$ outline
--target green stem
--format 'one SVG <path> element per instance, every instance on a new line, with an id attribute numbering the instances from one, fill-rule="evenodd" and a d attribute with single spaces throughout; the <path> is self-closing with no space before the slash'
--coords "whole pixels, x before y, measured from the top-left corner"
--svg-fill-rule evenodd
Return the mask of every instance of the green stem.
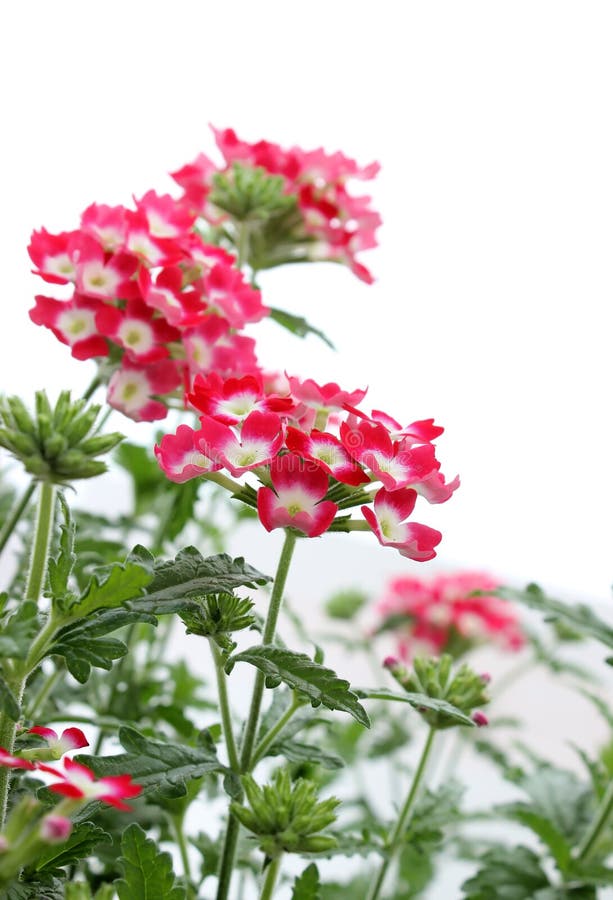
<path id="1" fill-rule="evenodd" d="M 43 708 L 46 701 L 58 682 L 65 673 L 64 669 L 58 666 L 50 677 L 45 677 L 43 672 L 43 682 L 41 687 L 27 709 L 26 717 L 34 722 L 37 714 Z"/>
<path id="2" fill-rule="evenodd" d="M 19 520 L 27 507 L 36 485 L 34 479 L 29 485 L 21 498 L 16 503 L 11 510 L 0 531 L 0 553 L 3 550 Z"/>
<path id="3" fill-rule="evenodd" d="M 54 505 L 55 489 L 53 484 L 42 481 L 40 485 L 35 530 L 25 590 L 24 599 L 38 602 L 46 574 L 49 546 L 54 520 Z M 13 677 L 7 682 L 17 701 L 21 705 L 27 677 L 39 661 L 39 655 L 49 640 L 51 617 L 33 644 L 26 660 L 14 669 Z M 17 724 L 5 713 L 0 718 L 0 744 L 8 753 L 12 754 Z M 3 767 L 0 770 L 0 831 L 4 825 L 8 800 L 9 770 Z"/>
<path id="4" fill-rule="evenodd" d="M 283 729 L 295 713 L 303 704 L 294 696 L 293 702 L 284 713 L 262 738 L 256 746 L 253 752 L 252 763 L 252 768 L 256 765 L 274 742 L 277 736 Z"/>
<path id="5" fill-rule="evenodd" d="M 192 881 L 191 870 L 187 846 L 183 829 L 183 815 L 172 815 L 170 817 L 176 841 L 180 854 L 185 878 L 190 882 Z"/>
<path id="6" fill-rule="evenodd" d="M 236 244 L 237 250 L 237 266 L 240 270 L 247 264 L 249 259 L 250 242 L 249 225 L 245 222 L 241 222 L 236 225 L 237 233 L 237 240 Z"/>
<path id="7" fill-rule="evenodd" d="M 212 472 L 204 474 L 203 478 L 219 485 L 234 494 L 240 491 L 242 487 L 240 483 L 218 472 Z"/>
<path id="8" fill-rule="evenodd" d="M 99 376 L 95 376 L 92 380 L 89 385 L 84 392 L 82 396 L 82 400 L 89 400 L 93 395 L 102 382 Z"/>
<path id="9" fill-rule="evenodd" d="M 377 900 L 380 895 L 389 867 L 397 852 L 402 842 L 407 825 L 409 821 L 426 767 L 436 732 L 435 728 L 430 728 L 427 739 L 425 744 L 407 796 L 402 808 L 395 826 L 386 843 L 387 854 L 371 886 L 366 900 Z"/>
<path id="10" fill-rule="evenodd" d="M 584 836 L 578 848 L 576 857 L 578 860 L 585 861 L 591 856 L 593 851 L 596 846 L 601 833 L 608 823 L 613 811 L 613 781 L 611 781 L 597 811 Z"/>
<path id="11" fill-rule="evenodd" d="M 273 642 L 282 601 L 286 581 L 296 541 L 296 535 L 287 529 L 284 543 L 278 565 L 262 639 L 262 644 L 269 644 Z M 241 748 L 240 767 L 243 772 L 248 772 L 250 769 L 265 681 L 264 675 L 258 670 L 256 674 L 249 714 L 243 737 Z M 228 822 L 221 859 L 216 900 L 227 900 L 230 886 L 240 826 L 236 816 L 230 815 Z"/>
<path id="12" fill-rule="evenodd" d="M 259 900 L 271 900 L 280 869 L 281 855 L 280 855 L 271 860 L 266 870 L 266 874 Z"/>
<path id="13" fill-rule="evenodd" d="M 223 658 L 220 649 L 213 639 L 209 637 L 209 643 L 214 662 L 223 730 L 230 767 L 232 771 L 238 774 L 240 770 L 240 765 L 238 753 L 233 731 L 232 720 L 227 689 L 227 678 L 223 665 Z"/>

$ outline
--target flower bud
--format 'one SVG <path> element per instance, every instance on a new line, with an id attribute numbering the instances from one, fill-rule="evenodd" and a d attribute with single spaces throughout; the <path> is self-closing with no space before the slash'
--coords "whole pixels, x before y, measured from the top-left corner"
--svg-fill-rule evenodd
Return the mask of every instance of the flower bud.
<path id="1" fill-rule="evenodd" d="M 66 842 L 72 830 L 72 821 L 66 817 L 51 813 L 43 818 L 40 825 L 40 837 L 46 843 L 53 844 Z"/>

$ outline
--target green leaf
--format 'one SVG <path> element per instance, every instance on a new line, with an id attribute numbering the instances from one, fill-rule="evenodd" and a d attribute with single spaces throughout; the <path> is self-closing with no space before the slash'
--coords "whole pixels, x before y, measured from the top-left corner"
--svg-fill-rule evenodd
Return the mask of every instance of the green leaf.
<path id="1" fill-rule="evenodd" d="M 75 826 L 67 840 L 58 845 L 47 845 L 39 854 L 34 867 L 35 872 L 48 871 L 56 875 L 59 868 L 66 866 L 75 865 L 82 859 L 87 856 L 101 843 L 111 843 L 111 837 L 102 827 L 88 821 Z"/>
<path id="2" fill-rule="evenodd" d="M 329 598 L 325 605 L 325 610 L 328 616 L 332 618 L 344 620 L 352 620 L 368 601 L 368 596 L 365 592 L 355 589 L 348 589 L 339 591 Z"/>
<path id="3" fill-rule="evenodd" d="M 295 763 L 307 762 L 317 764 L 327 769 L 333 770 L 342 768 L 345 764 L 342 758 L 336 754 L 322 749 L 318 746 L 293 740 L 283 740 L 273 744 L 266 752 L 265 756 L 282 756 L 290 762 Z"/>
<path id="4" fill-rule="evenodd" d="M 132 600 L 142 595 L 145 589 L 152 579 L 152 572 L 149 565 L 144 563 L 143 556 L 136 558 L 130 555 L 124 564 L 117 563 L 109 567 L 103 567 L 94 572 L 85 590 L 77 600 L 73 603 L 68 611 L 72 616 L 85 617 L 96 610 L 106 608 L 117 608 L 127 601 Z"/>
<path id="5" fill-rule="evenodd" d="M 145 622 L 156 625 L 158 619 L 145 613 L 120 608 L 99 610 L 95 617 L 77 620 L 61 629 L 57 634 L 47 652 L 49 656 L 59 655 L 64 657 L 68 669 L 75 679 L 83 684 L 89 679 L 92 667 L 110 670 L 115 660 L 124 656 L 127 652 L 127 646 L 120 640 L 104 636 L 126 625 L 136 622 Z"/>
<path id="6" fill-rule="evenodd" d="M 552 826 L 572 844 L 579 841 L 592 818 L 595 805 L 591 785 L 578 779 L 574 773 L 550 767 L 539 769 L 519 784 L 531 799 L 530 810 L 550 822 Z"/>
<path id="7" fill-rule="evenodd" d="M 465 900 L 534 900 L 539 890 L 550 887 L 550 883 L 541 866 L 538 858 L 532 850 L 522 846 L 499 848 L 487 852 L 482 858 L 480 871 L 462 885 Z"/>
<path id="8" fill-rule="evenodd" d="M 310 863 L 300 876 L 297 876 L 294 882 L 291 900 L 321 900 L 320 884 L 318 868 L 314 863 Z"/>
<path id="9" fill-rule="evenodd" d="M 257 584 L 261 585 L 272 580 L 247 564 L 243 558 L 232 559 L 227 553 L 204 558 L 195 547 L 187 547 L 179 552 L 174 560 L 157 562 L 155 566 L 153 579 L 148 586 L 144 596 L 130 601 L 129 608 L 157 615 L 173 613 L 190 607 L 190 597 L 227 592 L 232 592 L 235 587 L 251 587 Z"/>
<path id="10" fill-rule="evenodd" d="M 19 703 L 13 692 L 1 674 L 0 676 L 0 711 L 6 714 L 12 721 L 17 722 L 21 714 L 21 711 Z"/>
<path id="11" fill-rule="evenodd" d="M 209 746 L 189 747 L 164 741 L 160 742 L 147 738 L 132 727 L 124 726 L 119 729 L 119 740 L 126 752 L 121 754 L 108 757 L 91 757 L 83 755 L 77 756 L 78 760 L 92 769 L 98 777 L 113 776 L 123 774 L 130 774 L 135 782 L 141 786 L 144 794 L 167 799 L 186 796 L 186 781 L 216 772 L 227 772 L 226 768 L 221 764 L 213 749 Z"/>
<path id="12" fill-rule="evenodd" d="M 329 709 L 347 712 L 365 727 L 370 727 L 370 721 L 366 712 L 359 702 L 357 696 L 350 688 L 349 682 L 341 678 L 330 669 L 316 663 L 305 654 L 293 652 L 273 645 L 262 645 L 251 648 L 229 658 L 225 671 L 230 672 L 236 662 L 247 662 L 259 669 L 266 676 L 268 684 L 276 686 L 282 681 L 293 689 L 307 696 L 313 706 L 323 705 Z"/>
<path id="13" fill-rule="evenodd" d="M 402 694 L 396 693 L 385 688 L 369 690 L 360 690 L 356 692 L 361 698 L 407 703 L 417 710 L 424 709 L 442 713 L 455 720 L 469 726 L 474 726 L 472 719 L 456 707 L 444 700 L 413 692 L 407 692 Z"/>
<path id="14" fill-rule="evenodd" d="M 29 652 L 33 638 L 40 632 L 40 623 L 38 617 L 38 607 L 34 601 L 24 601 L 6 622 L 0 631 L 0 657 L 6 657 L 16 659 L 24 659 Z"/>
<path id="15" fill-rule="evenodd" d="M 63 493 L 58 493 L 58 500 L 64 521 L 60 525 L 59 555 L 49 559 L 48 566 L 48 580 L 50 593 L 52 597 L 56 598 L 58 609 L 64 609 L 63 601 L 68 591 L 69 579 L 77 557 L 74 552 L 75 532 L 75 525 Z"/>
<path id="16" fill-rule="evenodd" d="M 177 884 L 172 865 L 172 859 L 169 853 L 160 851 L 152 839 L 147 838 L 143 829 L 134 822 L 123 833 L 121 841 L 122 856 L 119 861 L 124 871 L 124 878 L 115 882 L 119 900 L 186 900 L 186 890 Z"/>
<path id="17" fill-rule="evenodd" d="M 503 806 L 502 810 L 506 816 L 524 825 L 536 834 L 549 850 L 562 874 L 567 872 L 571 863 L 571 846 L 560 831 L 547 819 L 521 804 L 511 804 Z"/>
<path id="18" fill-rule="evenodd" d="M 5 894 L 2 895 L 2 900 L 64 900 L 65 896 L 64 891 L 64 882 L 52 877 L 41 876 L 41 880 L 35 879 L 18 883 L 14 882 L 9 886 Z"/>
<path id="19" fill-rule="evenodd" d="M 596 615 L 590 607 L 584 604 L 571 605 L 547 596 L 537 584 L 529 584 L 524 591 L 505 587 L 496 592 L 500 596 L 508 600 L 520 602 L 544 614 L 547 621 L 561 621 L 586 637 L 591 637 L 602 643 L 609 648 L 613 648 L 613 629 L 606 622 Z"/>
<path id="20" fill-rule="evenodd" d="M 320 330 L 309 324 L 305 318 L 293 314 L 278 308 L 271 307 L 269 314 L 270 318 L 295 335 L 304 338 L 309 334 L 313 334 L 320 338 L 327 346 L 334 350 L 335 346 L 327 336 Z"/>

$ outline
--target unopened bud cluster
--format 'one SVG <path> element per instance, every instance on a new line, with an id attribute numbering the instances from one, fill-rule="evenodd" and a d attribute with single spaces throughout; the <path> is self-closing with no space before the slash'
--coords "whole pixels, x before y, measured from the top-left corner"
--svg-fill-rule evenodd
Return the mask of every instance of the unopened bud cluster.
<path id="1" fill-rule="evenodd" d="M 229 592 L 223 592 L 194 598 L 191 606 L 180 613 L 181 618 L 187 627 L 187 632 L 211 638 L 224 650 L 231 652 L 235 645 L 230 636 L 234 632 L 246 629 L 254 625 L 256 620 L 252 612 L 254 605 L 252 601 L 246 598 L 242 599 Z"/>
<path id="2" fill-rule="evenodd" d="M 282 852 L 299 853 L 314 853 L 328 851 L 337 845 L 336 839 L 329 835 L 318 834 L 337 819 L 335 811 L 341 801 L 332 797 L 318 803 L 316 784 L 304 779 L 298 779 L 292 784 L 288 770 L 278 770 L 274 776 L 272 783 L 259 787 L 250 775 L 243 776 L 242 782 L 249 807 L 234 802 L 231 809 L 243 826 L 256 835 L 261 849 L 269 858 L 278 857 Z"/>
<path id="3" fill-rule="evenodd" d="M 463 663 L 454 673 L 452 670 L 453 658 L 446 654 L 440 657 L 415 657 L 412 670 L 407 669 L 404 665 L 394 658 L 388 658 L 384 663 L 395 679 L 407 692 L 425 695 L 433 699 L 444 700 L 472 718 L 477 726 L 487 725 L 487 718 L 478 708 L 490 701 L 487 692 L 487 680 L 475 672 L 467 665 Z M 438 729 L 445 729 L 458 724 L 457 720 L 443 711 L 423 708 L 420 712 L 431 727 Z"/>
<path id="4" fill-rule="evenodd" d="M 62 484 L 75 480 L 94 477 L 106 471 L 106 464 L 95 458 L 111 451 L 122 439 L 122 435 L 118 433 L 99 435 L 94 432 L 101 406 L 88 404 L 82 398 L 73 402 L 69 391 L 62 391 L 54 407 L 50 404 L 45 391 L 38 391 L 35 396 L 35 411 L 33 415 L 17 396 L 0 397 L 0 446 L 22 462 L 27 472 L 41 480 Z"/>

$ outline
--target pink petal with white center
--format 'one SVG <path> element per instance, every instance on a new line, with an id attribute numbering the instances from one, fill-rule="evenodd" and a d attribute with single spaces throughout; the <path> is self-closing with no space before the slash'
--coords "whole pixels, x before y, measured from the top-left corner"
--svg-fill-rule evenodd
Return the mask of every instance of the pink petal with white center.
<path id="1" fill-rule="evenodd" d="M 431 504 L 436 504 L 446 502 L 460 485 L 460 479 L 457 475 L 451 482 L 446 483 L 443 475 L 439 471 L 435 471 L 419 482 L 414 484 L 415 490 Z"/>
<path id="2" fill-rule="evenodd" d="M 28 251 L 31 259 L 37 267 L 35 273 L 49 283 L 64 284 L 76 281 L 76 267 L 82 236 L 80 231 L 66 232 L 55 235 L 48 232 L 44 228 L 39 231 L 33 231 Z"/>
<path id="3" fill-rule="evenodd" d="M 210 472 L 219 470 L 221 466 L 204 456 L 199 445 L 201 434 L 187 425 L 183 424 L 178 427 L 175 435 L 170 434 L 164 435 L 159 445 L 155 446 L 154 451 L 160 467 L 171 481 L 181 483 Z"/>
<path id="4" fill-rule="evenodd" d="M 310 537 L 318 536 L 328 529 L 335 516 L 338 509 L 337 505 L 331 501 L 323 500 L 328 488 L 328 478 L 321 468 L 313 464 L 309 464 L 293 453 L 289 453 L 274 460 L 271 466 L 270 472 L 274 490 L 265 486 L 258 491 L 258 513 L 264 527 L 269 531 L 281 527 L 294 527 Z"/>
<path id="5" fill-rule="evenodd" d="M 167 406 L 159 400 L 153 398 L 157 395 L 164 395 L 178 388 L 182 381 L 180 372 L 176 363 L 170 360 L 162 360 L 147 366 L 137 366 L 124 361 L 121 368 L 115 371 L 109 382 L 107 397 L 109 404 L 136 421 L 153 421 L 165 418 L 167 414 Z"/>
<path id="6" fill-rule="evenodd" d="M 95 774 L 87 767 L 69 758 L 65 758 L 64 763 L 66 774 L 60 773 L 49 767 L 40 764 L 39 768 L 63 779 L 58 783 L 50 785 L 49 790 L 76 799 L 98 799 L 125 811 L 131 808 L 121 801 L 139 795 L 142 790 L 141 786 L 134 784 L 129 775 L 113 776 L 106 777 L 96 780 Z"/>
<path id="7" fill-rule="evenodd" d="M 124 247 L 127 232 L 126 219 L 127 209 L 122 206 L 111 207 L 103 204 L 91 204 L 83 213 L 81 217 L 81 229 L 102 244 L 106 252 L 113 252 Z"/>
<path id="8" fill-rule="evenodd" d="M 98 356 L 104 357 L 109 355 L 109 344 L 99 333 L 95 318 L 100 306 L 99 301 L 81 297 L 76 293 L 70 301 L 61 301 L 41 295 L 35 297 L 35 307 L 28 312 L 33 323 L 49 328 L 59 341 L 71 347 L 72 357 L 83 360 Z"/>
<path id="9" fill-rule="evenodd" d="M 310 407 L 328 410 L 345 408 L 347 404 L 352 405 L 360 403 L 366 394 L 366 390 L 358 389 L 352 392 L 343 391 L 337 383 L 327 383 L 320 386 L 312 379 L 302 380 L 293 376 L 288 376 L 291 393 L 295 399 Z"/>
<path id="10" fill-rule="evenodd" d="M 198 444 L 204 455 L 227 468 L 235 478 L 250 469 L 269 463 L 277 454 L 283 444 L 283 427 L 281 419 L 275 413 L 263 413 L 256 411 L 246 417 L 242 427 L 239 440 L 232 429 L 208 416 L 202 416 Z"/>
<path id="11" fill-rule="evenodd" d="M 224 424 L 233 425 L 241 423 L 252 411 L 284 413 L 289 413 L 293 408 L 293 400 L 289 397 L 280 397 L 274 394 L 265 394 L 261 377 L 257 375 L 247 375 L 240 378 L 231 377 L 225 380 L 220 377 L 216 371 L 207 375 L 197 375 L 191 391 L 187 395 L 187 399 L 194 408 Z"/>
<path id="12" fill-rule="evenodd" d="M 286 435 L 286 445 L 290 450 L 315 463 L 338 481 L 353 486 L 368 483 L 370 479 L 351 457 L 341 443 L 334 435 L 313 429 L 309 435 L 293 427 L 288 427 Z"/>
<path id="13" fill-rule="evenodd" d="M 190 231 L 195 220 L 196 216 L 178 204 L 176 200 L 169 195 L 159 195 L 151 189 L 140 200 L 136 200 L 137 211 L 145 215 L 149 226 L 150 233 L 156 238 L 177 238 Z"/>
<path id="14" fill-rule="evenodd" d="M 442 536 L 440 532 L 425 525 L 409 523 L 404 521 L 413 512 L 417 494 L 411 487 L 390 492 L 383 488 L 376 493 L 374 504 L 374 511 L 366 505 L 361 508 L 362 513 L 381 544 L 398 549 L 401 555 L 419 561 L 429 560 L 437 556 L 433 548 L 441 542 Z"/>

